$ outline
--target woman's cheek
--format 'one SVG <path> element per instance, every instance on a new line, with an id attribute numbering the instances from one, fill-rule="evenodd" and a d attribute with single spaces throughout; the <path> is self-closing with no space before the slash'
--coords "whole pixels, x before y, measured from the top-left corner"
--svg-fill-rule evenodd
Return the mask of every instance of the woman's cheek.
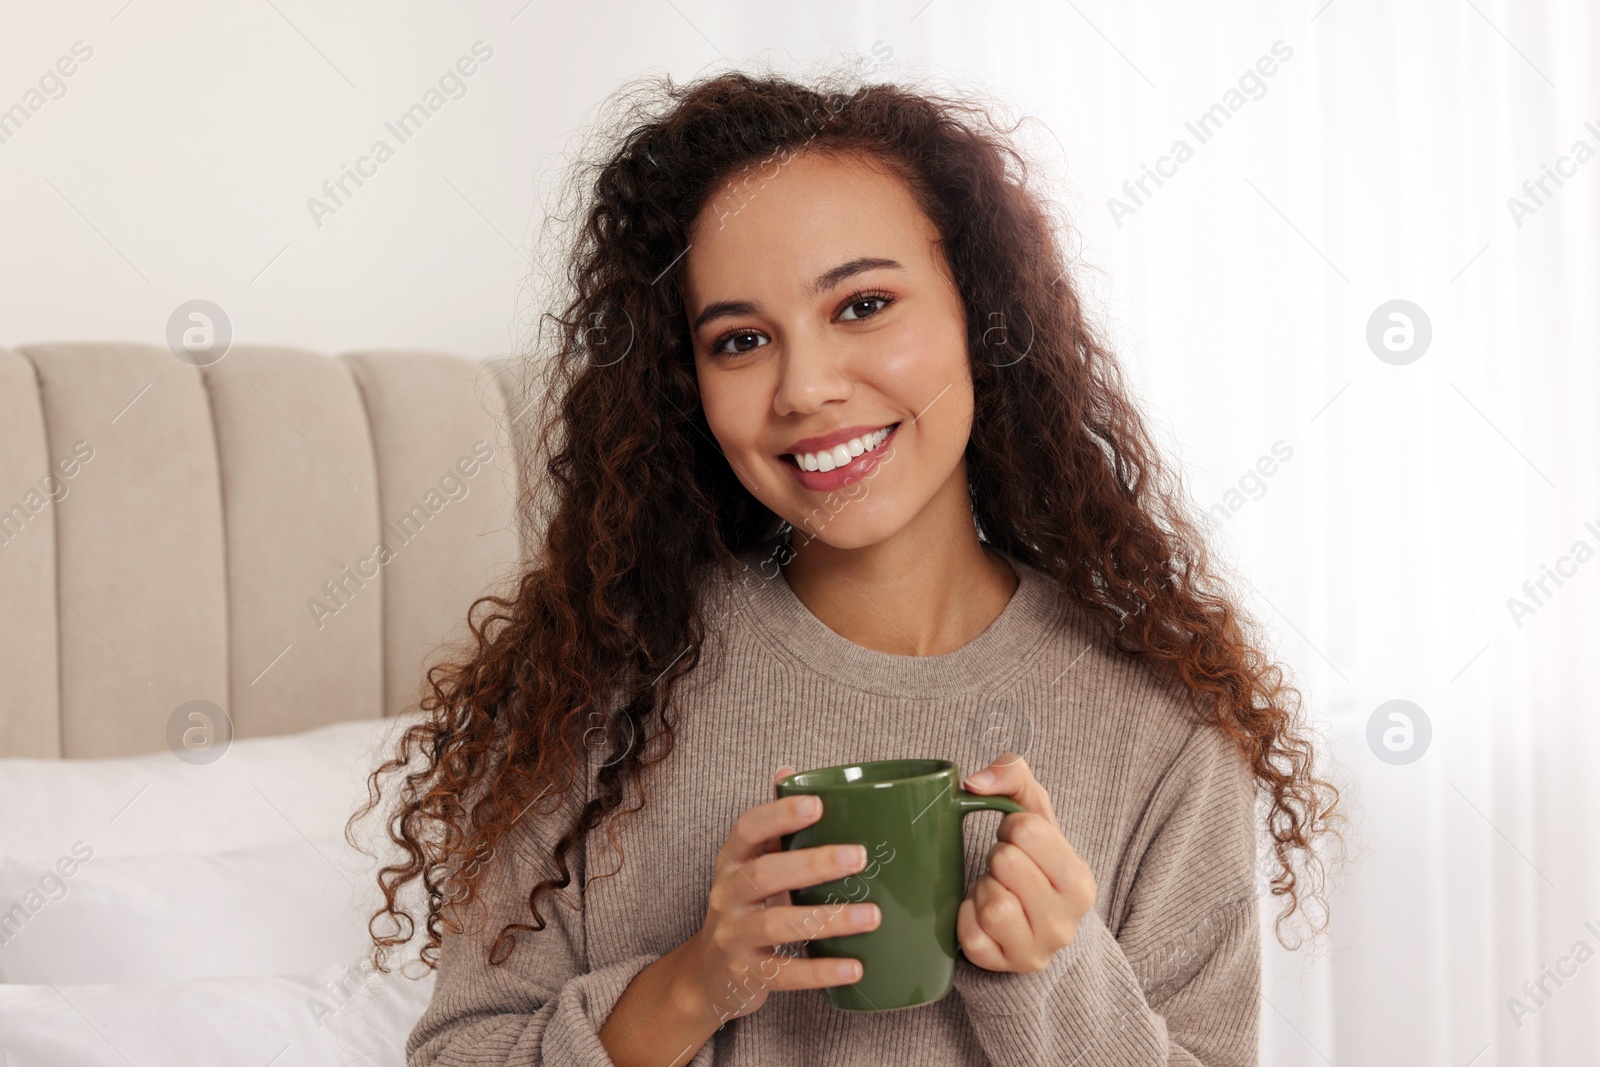
<path id="1" fill-rule="evenodd" d="M 759 402 L 752 397 L 750 389 L 713 371 L 713 378 L 701 387 L 701 402 L 708 424 L 717 443 L 730 458 L 741 455 L 750 456 L 762 428 Z"/>
<path id="2" fill-rule="evenodd" d="M 874 358 L 878 387 L 884 394 L 897 400 L 914 415 L 925 410 L 945 406 L 964 385 L 970 395 L 970 376 L 963 339 L 958 331 L 958 324 L 952 323 L 945 329 L 922 327 L 885 337 L 883 350 Z"/>

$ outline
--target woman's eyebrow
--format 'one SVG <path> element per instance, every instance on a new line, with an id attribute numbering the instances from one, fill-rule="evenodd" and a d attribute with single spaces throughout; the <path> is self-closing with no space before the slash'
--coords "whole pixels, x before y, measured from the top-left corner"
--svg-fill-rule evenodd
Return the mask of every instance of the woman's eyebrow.
<path id="1" fill-rule="evenodd" d="M 819 295 L 856 274 L 875 269 L 893 269 L 904 270 L 903 265 L 891 259 L 871 257 L 861 257 L 830 269 L 818 277 L 813 284 L 812 291 L 813 295 Z"/>
<path id="2" fill-rule="evenodd" d="M 811 291 L 814 295 L 819 295 L 849 278 L 857 274 L 876 269 L 888 269 L 905 270 L 904 266 L 896 260 L 878 257 L 860 257 L 829 269 L 819 276 L 812 284 Z M 692 328 L 696 332 L 708 322 L 720 317 L 760 313 L 761 307 L 758 303 L 746 300 L 716 301 L 706 306 L 694 321 Z"/>

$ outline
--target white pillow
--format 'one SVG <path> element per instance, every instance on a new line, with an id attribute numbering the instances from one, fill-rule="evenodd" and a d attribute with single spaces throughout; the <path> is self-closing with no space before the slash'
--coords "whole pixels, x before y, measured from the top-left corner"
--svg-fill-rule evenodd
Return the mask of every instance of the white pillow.
<path id="1" fill-rule="evenodd" d="M 380 900 L 374 871 L 395 854 L 390 844 L 376 861 L 352 849 L 341 838 L 347 818 L 366 797 L 366 773 L 391 754 L 399 731 L 422 717 L 417 711 L 397 719 L 340 723 L 289 736 L 234 741 L 222 758 L 206 766 L 189 765 L 166 752 L 122 759 L 0 761 L 0 980 L 12 982 L 177 982 L 209 976 L 298 973 L 355 960 L 367 950 L 366 921 Z M 359 829 L 368 850 L 382 840 L 380 811 Z"/>
<path id="2" fill-rule="evenodd" d="M 0 860 L 0 902 L 17 901 L 0 916 L 0 981 L 43 984 L 186 980 L 213 976 L 309 972 L 330 963 L 358 958 L 367 946 L 362 905 L 378 899 L 375 879 L 370 888 L 354 861 L 361 858 L 341 840 L 300 841 L 207 855 L 91 856 L 68 877 L 8 859 Z"/>
<path id="3" fill-rule="evenodd" d="M 212 853 L 341 835 L 346 818 L 365 797 L 365 774 L 389 753 L 401 729 L 423 718 L 417 710 L 397 718 L 336 723 L 293 735 L 235 740 L 218 761 L 203 765 L 189 765 L 166 751 L 132 757 L 70 760 L 0 759 L 0 855 L 43 868 L 68 855 L 74 842 L 83 841 L 96 857 Z"/>
<path id="4" fill-rule="evenodd" d="M 132 983 L 67 986 L 0 986 L 0 1061 L 10 1067 L 126 1067 L 129 1063 L 184 1067 L 296 1067 L 338 1067 L 358 1063 L 372 1067 L 405 1067 L 404 1044 L 432 995 L 433 973 L 412 965 L 420 980 L 396 970 L 384 975 L 334 965 L 299 975 L 200 979 L 181 983 Z"/>

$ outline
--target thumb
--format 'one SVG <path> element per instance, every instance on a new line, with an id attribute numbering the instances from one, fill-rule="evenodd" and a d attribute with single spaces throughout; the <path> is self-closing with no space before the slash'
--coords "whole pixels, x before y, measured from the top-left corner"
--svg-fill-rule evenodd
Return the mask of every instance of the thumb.
<path id="1" fill-rule="evenodd" d="M 796 772 L 796 768 L 786 764 L 779 767 L 775 773 L 773 779 L 774 786 L 780 780 L 785 777 Z"/>

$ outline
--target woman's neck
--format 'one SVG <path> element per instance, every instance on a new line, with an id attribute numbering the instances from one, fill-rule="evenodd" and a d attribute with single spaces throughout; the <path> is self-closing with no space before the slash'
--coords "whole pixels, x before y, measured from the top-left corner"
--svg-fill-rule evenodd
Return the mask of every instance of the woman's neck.
<path id="1" fill-rule="evenodd" d="M 942 491 L 910 524 L 886 540 L 860 548 L 840 548 L 796 532 L 793 555 L 783 572 L 797 598 L 828 628 L 863 647 L 892 654 L 923 656 L 944 654 L 966 645 L 996 619 L 1017 589 L 1018 577 L 1004 558 L 979 542 L 964 479 L 958 479 L 960 493 Z"/>

